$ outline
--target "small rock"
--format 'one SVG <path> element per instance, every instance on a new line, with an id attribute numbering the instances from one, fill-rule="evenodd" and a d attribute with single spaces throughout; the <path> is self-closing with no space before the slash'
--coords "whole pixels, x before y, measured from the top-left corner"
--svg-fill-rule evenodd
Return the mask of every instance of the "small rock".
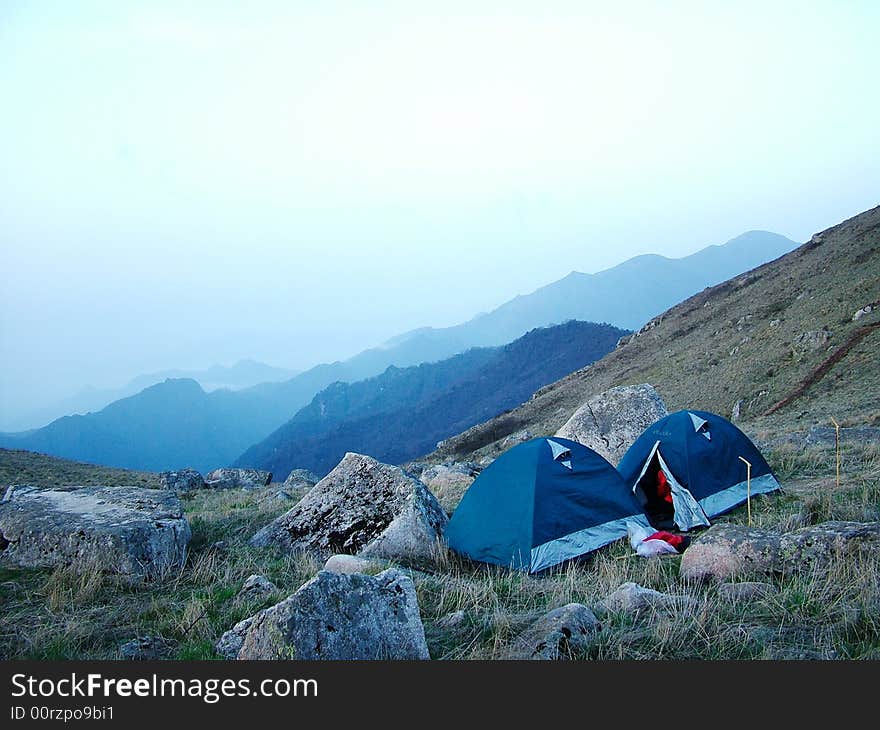
<path id="1" fill-rule="evenodd" d="M 190 468 L 185 468 L 177 471 L 165 471 L 160 474 L 160 481 L 162 488 L 184 494 L 205 488 L 205 483 L 203 477 L 197 470 Z"/>
<path id="2" fill-rule="evenodd" d="M 629 448 L 645 429 L 668 414 L 665 404 L 655 389 L 649 384 L 616 387 L 592 397 L 575 411 L 566 423 L 556 432 L 555 436 L 576 441 L 596 451 L 610 462 L 616 465 Z"/>
<path id="3" fill-rule="evenodd" d="M 293 469 L 282 484 L 283 488 L 287 490 L 307 490 L 314 486 L 321 479 L 310 470 L 300 469 Z"/>
<path id="4" fill-rule="evenodd" d="M 765 598 L 778 592 L 777 588 L 771 584 L 763 582 L 729 582 L 718 585 L 718 592 L 720 597 L 731 602 L 748 602 Z"/>
<path id="5" fill-rule="evenodd" d="M 854 322 L 859 320 L 863 317 L 873 312 L 877 305 L 877 303 L 872 303 L 874 304 L 869 304 L 861 308 L 854 313 L 852 317 L 852 321 Z"/>
<path id="6" fill-rule="evenodd" d="M 410 578 L 396 569 L 389 569 L 375 576 L 359 574 L 347 575 L 322 571 L 282 602 L 256 615 L 247 630 L 237 658 L 245 660 L 293 659 L 302 660 L 379 660 L 384 659 L 407 660 L 430 658 L 419 612 L 414 584 Z"/>
<path id="7" fill-rule="evenodd" d="M 769 324 L 770 328 L 774 328 L 779 327 L 781 323 L 781 319 L 772 319 Z"/>
<path id="8" fill-rule="evenodd" d="M 733 408 L 732 413 L 731 420 L 736 421 L 740 419 L 741 415 L 742 406 L 744 405 L 744 399 L 739 399 L 735 404 Z"/>
<path id="9" fill-rule="evenodd" d="M 239 597 L 245 597 L 249 598 L 270 595 L 278 590 L 277 586 L 270 581 L 265 576 L 258 574 L 252 574 L 246 580 L 238 594 Z"/>
<path id="10" fill-rule="evenodd" d="M 453 629 L 463 624 L 466 619 L 466 612 L 463 610 L 459 610 L 448 614 L 439 620 L 436 625 L 446 629 Z"/>
<path id="11" fill-rule="evenodd" d="M 272 478 L 271 472 L 257 469 L 226 468 L 212 470 L 205 478 L 206 487 L 214 489 L 232 489 L 236 488 L 249 489 L 256 489 L 270 485 Z"/>
<path id="12" fill-rule="evenodd" d="M 827 346 L 833 334 L 826 328 L 820 330 L 806 331 L 795 339 L 795 346 L 801 350 L 817 350 Z"/>
<path id="13" fill-rule="evenodd" d="M 173 642 L 157 636 L 145 636 L 139 638 L 133 639 L 120 645 L 119 650 L 122 659 L 145 661 L 162 659 L 170 653 L 174 646 Z"/>
<path id="14" fill-rule="evenodd" d="M 690 597 L 669 595 L 652 589 L 645 588 L 633 582 L 626 582 L 619 587 L 604 600 L 603 605 L 607 611 L 635 614 L 671 608 L 691 602 Z"/>
<path id="15" fill-rule="evenodd" d="M 521 430 L 509 435 L 502 440 L 499 445 L 502 450 L 506 450 L 521 443 L 531 440 L 534 436 L 531 431 L 525 429 Z"/>
<path id="16" fill-rule="evenodd" d="M 567 659 L 589 647 L 592 639 L 600 628 L 599 621 L 589 608 L 580 603 L 571 603 L 546 613 L 521 634 L 507 652 L 505 658 L 520 660 L 552 660 Z"/>
<path id="17" fill-rule="evenodd" d="M 324 566 L 323 569 L 331 572 L 343 574 L 366 573 L 373 572 L 382 567 L 380 563 L 370 560 L 347 554 L 336 554 L 329 557 Z"/>

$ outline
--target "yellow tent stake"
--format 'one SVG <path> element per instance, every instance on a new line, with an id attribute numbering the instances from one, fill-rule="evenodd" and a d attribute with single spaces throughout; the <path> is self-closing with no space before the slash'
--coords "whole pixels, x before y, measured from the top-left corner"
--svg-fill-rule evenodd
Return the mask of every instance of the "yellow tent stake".
<path id="1" fill-rule="evenodd" d="M 747 503 L 748 521 L 748 525 L 750 528 L 752 524 L 751 507 L 751 491 L 750 489 L 751 473 L 752 464 L 742 457 L 740 455 L 739 459 L 747 465 Z"/>
<path id="2" fill-rule="evenodd" d="M 841 464 L 840 441 L 840 425 L 832 415 L 831 420 L 835 427 L 836 445 L 836 486 L 838 490 L 840 487 L 840 468 Z"/>

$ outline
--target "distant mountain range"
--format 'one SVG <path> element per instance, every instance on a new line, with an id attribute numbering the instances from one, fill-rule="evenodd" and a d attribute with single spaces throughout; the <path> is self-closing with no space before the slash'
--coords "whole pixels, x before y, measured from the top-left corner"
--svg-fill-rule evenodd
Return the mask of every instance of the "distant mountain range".
<path id="1" fill-rule="evenodd" d="M 493 458 L 503 450 L 506 436 L 525 429 L 537 433 L 555 433 L 588 396 L 615 386 L 648 382 L 657 388 L 670 410 L 689 408 L 708 410 L 735 419 L 761 438 L 818 424 L 831 427 L 833 418 L 849 425 L 876 425 L 880 416 L 880 207 L 876 207 L 813 236 L 810 241 L 784 256 L 683 300 L 651 321 L 652 326 L 626 339 L 623 345 L 589 368 L 568 375 L 520 406 L 447 439 L 429 461 Z"/>
<path id="2" fill-rule="evenodd" d="M 399 463 L 431 451 L 438 441 L 523 402 L 537 389 L 565 374 L 590 364 L 612 350 L 626 331 L 607 325 L 572 321 L 561 325 L 534 330 L 504 347 L 475 349 L 440 362 L 401 369 L 392 367 L 377 377 L 351 384 L 336 383 L 320 393 L 287 423 L 263 441 L 248 450 L 236 464 L 271 470 L 278 478 L 283 478 L 294 468 L 308 468 L 321 476 L 331 470 L 349 450 L 365 453 L 387 463 Z"/>
<path id="3" fill-rule="evenodd" d="M 225 388 L 235 390 L 269 382 L 278 382 L 288 380 L 296 375 L 297 371 L 279 368 L 249 359 L 243 359 L 230 366 L 215 365 L 203 370 L 168 370 L 145 374 L 136 377 L 120 388 L 112 389 L 103 389 L 87 386 L 71 396 L 17 417 L 5 416 L 3 428 L 14 430 L 23 430 L 39 427 L 65 415 L 84 414 L 98 411 L 113 402 L 134 395 L 151 386 L 169 379 L 191 379 L 197 381 L 204 390 L 209 391 Z"/>
<path id="4" fill-rule="evenodd" d="M 284 424 L 323 389 L 336 382 L 352 383 L 379 375 L 390 366 L 401 368 L 445 359 L 474 347 L 498 346 L 513 341 L 532 329 L 573 320 L 601 322 L 633 330 L 661 311 L 704 288 L 770 260 L 795 247 L 796 243 L 774 233 L 753 230 L 720 246 L 711 246 L 681 260 L 656 256 L 640 256 L 598 274 L 573 274 L 453 328 L 424 328 L 397 336 L 380 347 L 369 349 L 345 361 L 319 365 L 282 382 L 265 382 L 235 391 L 218 390 L 207 393 L 195 378 L 169 379 L 113 403 L 97 413 L 61 418 L 40 429 L 16 434 L 0 434 L 1 446 L 39 451 L 58 456 L 112 466 L 140 469 L 176 468 L 188 465 L 202 470 L 227 465 Z M 211 370 L 197 374 L 205 381 L 217 378 Z"/>

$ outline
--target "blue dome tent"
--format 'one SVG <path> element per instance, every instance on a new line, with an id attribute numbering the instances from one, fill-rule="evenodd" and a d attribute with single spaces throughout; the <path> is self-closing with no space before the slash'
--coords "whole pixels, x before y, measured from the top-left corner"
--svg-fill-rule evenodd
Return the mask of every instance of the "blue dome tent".
<path id="1" fill-rule="evenodd" d="M 744 503 L 747 498 L 747 467 L 740 457 L 751 463 L 751 496 L 777 491 L 780 486 L 763 456 L 743 432 L 723 417 L 703 411 L 679 411 L 664 417 L 645 430 L 623 457 L 617 467 L 630 493 L 636 497 L 652 525 L 660 530 L 675 526 L 685 531 L 701 525 L 710 525 L 709 520 Z"/>
<path id="2" fill-rule="evenodd" d="M 524 570 L 534 573 L 587 553 L 627 535 L 627 520 L 633 520 L 648 528 L 648 523 L 638 501 L 611 464 L 594 451 L 574 441 L 554 437 L 532 439 L 505 452 L 482 472 L 465 494 L 444 531 L 449 548 L 478 561 Z"/>

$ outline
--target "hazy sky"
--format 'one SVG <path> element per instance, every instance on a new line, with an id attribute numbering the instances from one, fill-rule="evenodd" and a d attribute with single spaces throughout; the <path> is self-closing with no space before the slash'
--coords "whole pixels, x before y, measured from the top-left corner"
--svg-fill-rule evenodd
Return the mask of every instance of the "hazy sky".
<path id="1" fill-rule="evenodd" d="M 137 374 L 172 367 L 195 368 L 249 357 L 296 368 L 349 355 L 413 327 L 452 325 L 575 270 L 595 272 L 645 251 L 680 256 L 754 228 L 769 229 L 799 240 L 880 202 L 879 3 L 543 2 L 162 2 L 0 0 L 0 356 L 0 408 L 15 409 L 92 384 L 117 385 Z"/>

